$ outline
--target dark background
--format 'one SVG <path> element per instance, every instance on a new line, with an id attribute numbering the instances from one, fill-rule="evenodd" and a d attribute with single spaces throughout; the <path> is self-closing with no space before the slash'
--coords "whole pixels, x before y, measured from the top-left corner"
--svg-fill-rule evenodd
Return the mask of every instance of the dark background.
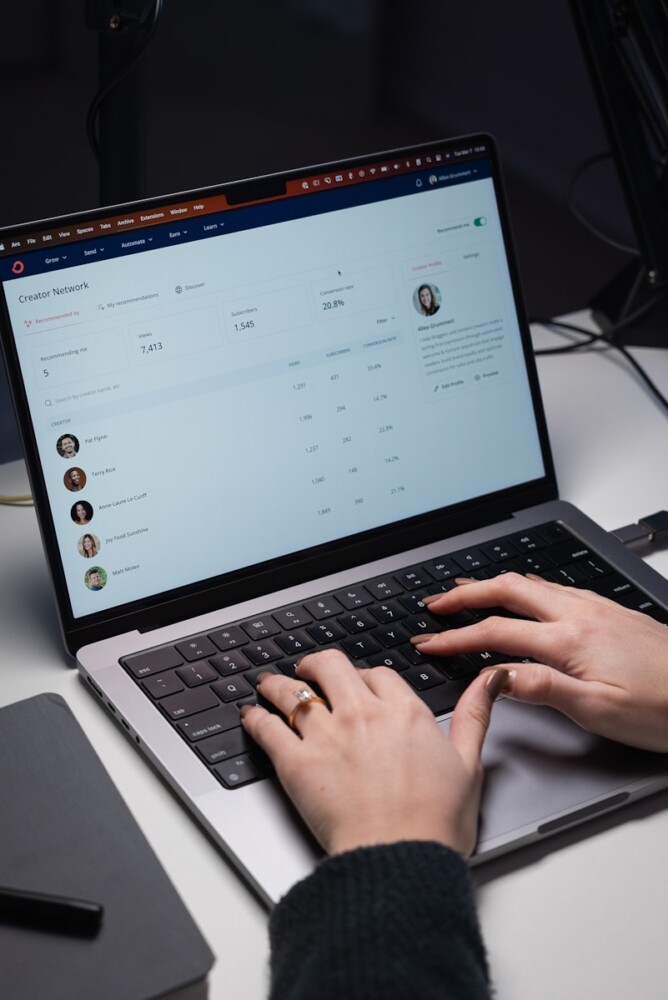
<path id="1" fill-rule="evenodd" d="M 529 315 L 539 318 L 581 309 L 630 259 L 585 229 L 570 213 L 563 193 L 576 170 L 589 158 L 609 148 L 566 0 L 516 0 L 502 5 L 495 0 L 414 0 L 410 5 L 392 0 L 167 0 L 149 51 L 148 196 L 476 131 L 494 133 L 501 149 Z M 85 26 L 84 0 L 24 0 L 19 4 L 3 4 L 0 14 L 0 93 L 3 107 L 0 152 L 0 226 L 66 213 L 99 204 L 97 165 L 86 139 L 86 110 L 96 91 L 98 34 Z M 613 165 L 604 162 L 584 173 L 575 191 L 578 206 L 596 226 L 625 243 L 633 241 Z M 4 374 L 0 367 L 0 462 L 21 454 Z"/>

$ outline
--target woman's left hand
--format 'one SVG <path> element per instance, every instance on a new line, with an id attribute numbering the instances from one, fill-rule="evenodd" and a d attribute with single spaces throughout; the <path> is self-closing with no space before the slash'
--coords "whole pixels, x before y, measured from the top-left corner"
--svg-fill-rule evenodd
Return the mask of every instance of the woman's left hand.
<path id="1" fill-rule="evenodd" d="M 244 728 L 271 758 L 281 783 L 325 851 L 331 854 L 363 846 L 407 840 L 431 840 L 440 842 L 467 856 L 473 851 L 476 841 L 482 774 L 480 755 L 494 699 L 508 678 L 503 667 L 477 677 L 462 695 L 451 720 L 449 736 L 436 722 L 431 712 L 400 676 L 386 667 L 358 670 L 338 651 L 331 650 L 305 656 L 297 666 L 297 680 L 276 674 L 263 674 L 257 689 L 282 712 L 282 717 L 259 706 L 247 706 L 241 714 Z M 329 704 L 305 703 L 294 717 L 295 732 L 285 722 L 299 702 L 295 692 L 309 690 L 308 681 L 316 683 Z"/>

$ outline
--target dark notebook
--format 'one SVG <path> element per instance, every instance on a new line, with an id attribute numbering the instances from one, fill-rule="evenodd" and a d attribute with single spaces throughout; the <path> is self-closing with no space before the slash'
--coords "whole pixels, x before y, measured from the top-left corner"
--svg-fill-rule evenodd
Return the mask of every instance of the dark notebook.
<path id="1" fill-rule="evenodd" d="M 206 978 L 213 961 L 213 955 L 65 701 L 56 694 L 45 694 L 0 708 L 0 885 L 94 901 L 104 905 L 103 924 L 95 937 L 88 938 L 0 923 L 0 960 L 2 995 L 13 1000 L 78 1000 L 144 1000 L 173 996 L 206 997 Z"/>

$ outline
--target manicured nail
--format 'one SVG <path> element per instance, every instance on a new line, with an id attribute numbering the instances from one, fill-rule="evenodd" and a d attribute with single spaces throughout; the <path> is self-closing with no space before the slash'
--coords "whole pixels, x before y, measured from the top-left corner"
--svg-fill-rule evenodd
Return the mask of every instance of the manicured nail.
<path id="1" fill-rule="evenodd" d="M 453 581 L 459 586 L 464 585 L 476 582 L 480 582 L 474 578 L 458 577 Z"/>
<path id="2" fill-rule="evenodd" d="M 427 642 L 436 637 L 439 633 L 420 633 L 422 634 L 415 635 L 410 638 L 410 642 L 415 645 Z"/>
<path id="3" fill-rule="evenodd" d="M 490 698 L 493 700 L 497 698 L 506 687 L 511 673 L 506 668 L 495 668 L 492 672 L 486 684 L 486 688 Z"/>
<path id="4" fill-rule="evenodd" d="M 420 599 L 421 601 L 426 607 L 438 600 L 443 596 L 443 593 L 436 594 L 426 595 Z"/>

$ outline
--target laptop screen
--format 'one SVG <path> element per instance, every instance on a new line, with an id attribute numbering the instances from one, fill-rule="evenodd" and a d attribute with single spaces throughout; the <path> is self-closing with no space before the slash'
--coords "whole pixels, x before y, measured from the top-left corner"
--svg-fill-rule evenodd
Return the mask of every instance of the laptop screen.
<path id="1" fill-rule="evenodd" d="M 540 479 L 545 471 L 496 198 L 490 142 L 480 138 L 302 172 L 252 186 L 203 191 L 5 232 L 0 267 L 13 356 L 20 372 L 19 394 L 28 408 L 42 482 L 73 620 L 113 609 Z"/>

